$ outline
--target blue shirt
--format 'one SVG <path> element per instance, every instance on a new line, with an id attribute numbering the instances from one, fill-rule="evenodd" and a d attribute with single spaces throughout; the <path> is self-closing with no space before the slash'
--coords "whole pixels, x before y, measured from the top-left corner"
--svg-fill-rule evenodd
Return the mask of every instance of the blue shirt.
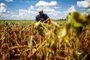
<path id="1" fill-rule="evenodd" d="M 42 20 L 42 22 L 46 20 L 48 18 L 49 18 L 47 14 L 43 14 L 42 16 L 38 15 L 36 17 L 36 21 L 38 21 Z"/>

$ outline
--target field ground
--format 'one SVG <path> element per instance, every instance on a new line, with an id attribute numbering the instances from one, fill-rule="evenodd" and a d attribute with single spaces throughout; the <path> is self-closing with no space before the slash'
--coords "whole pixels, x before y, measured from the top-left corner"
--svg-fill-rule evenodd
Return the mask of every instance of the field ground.
<path id="1" fill-rule="evenodd" d="M 90 32 L 89 34 L 90 30 L 90 26 L 89 28 L 90 24 L 89 26 L 83 26 L 83 28 L 82 32 L 80 26 L 79 28 L 73 27 L 69 25 L 65 25 L 65 22 L 66 24 L 67 20 L 52 20 L 54 21 L 58 23 L 58 24 L 49 25 L 42 23 L 37 24 L 34 20 L 0 20 L 0 60 L 90 60 Z M 76 33 L 80 33 L 79 35 Z"/>
<path id="2" fill-rule="evenodd" d="M 17 23 L 24 24 L 28 24 L 35 23 L 35 21 L 33 20 L 0 20 L 0 24 L 7 22 L 10 23 Z M 52 20 L 58 23 L 59 24 L 66 22 L 66 20 Z"/>

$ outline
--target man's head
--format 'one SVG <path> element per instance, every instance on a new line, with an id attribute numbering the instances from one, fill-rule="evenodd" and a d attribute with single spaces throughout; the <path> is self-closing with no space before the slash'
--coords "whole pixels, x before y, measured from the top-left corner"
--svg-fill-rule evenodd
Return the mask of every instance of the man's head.
<path id="1" fill-rule="evenodd" d="M 43 10 L 39 10 L 38 12 L 40 16 L 41 15 L 43 14 Z"/>

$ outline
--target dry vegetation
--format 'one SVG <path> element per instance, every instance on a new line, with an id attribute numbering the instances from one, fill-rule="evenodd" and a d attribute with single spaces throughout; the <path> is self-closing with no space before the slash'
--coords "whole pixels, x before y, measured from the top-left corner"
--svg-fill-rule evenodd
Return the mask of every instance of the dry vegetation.
<path id="1" fill-rule="evenodd" d="M 0 60 L 90 60 L 88 59 L 90 55 L 90 47 L 89 49 L 90 45 L 90 29 L 89 27 L 85 28 L 87 26 L 83 26 L 83 28 L 82 32 L 78 35 L 77 34 L 77 28 L 71 25 L 71 26 L 67 24 L 57 24 L 54 22 L 50 25 L 43 23 L 39 22 L 34 24 L 25 25 L 21 24 L 9 23 L 6 22 L 5 24 L 0 24 Z"/>

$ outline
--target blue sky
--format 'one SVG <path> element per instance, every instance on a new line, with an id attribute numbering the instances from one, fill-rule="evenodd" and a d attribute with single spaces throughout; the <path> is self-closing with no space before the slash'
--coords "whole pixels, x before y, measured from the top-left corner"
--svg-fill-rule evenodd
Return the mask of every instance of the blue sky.
<path id="1" fill-rule="evenodd" d="M 21 20 L 21 19 L 26 20 L 31 20 L 31 19 L 35 20 L 35 16 L 37 15 L 39 10 L 43 9 L 44 13 L 48 14 L 48 16 L 52 19 L 64 19 L 69 12 L 77 11 L 83 13 L 90 13 L 90 0 L 0 0 L 0 19 L 5 19 L 9 20 L 7 19 Z"/>

